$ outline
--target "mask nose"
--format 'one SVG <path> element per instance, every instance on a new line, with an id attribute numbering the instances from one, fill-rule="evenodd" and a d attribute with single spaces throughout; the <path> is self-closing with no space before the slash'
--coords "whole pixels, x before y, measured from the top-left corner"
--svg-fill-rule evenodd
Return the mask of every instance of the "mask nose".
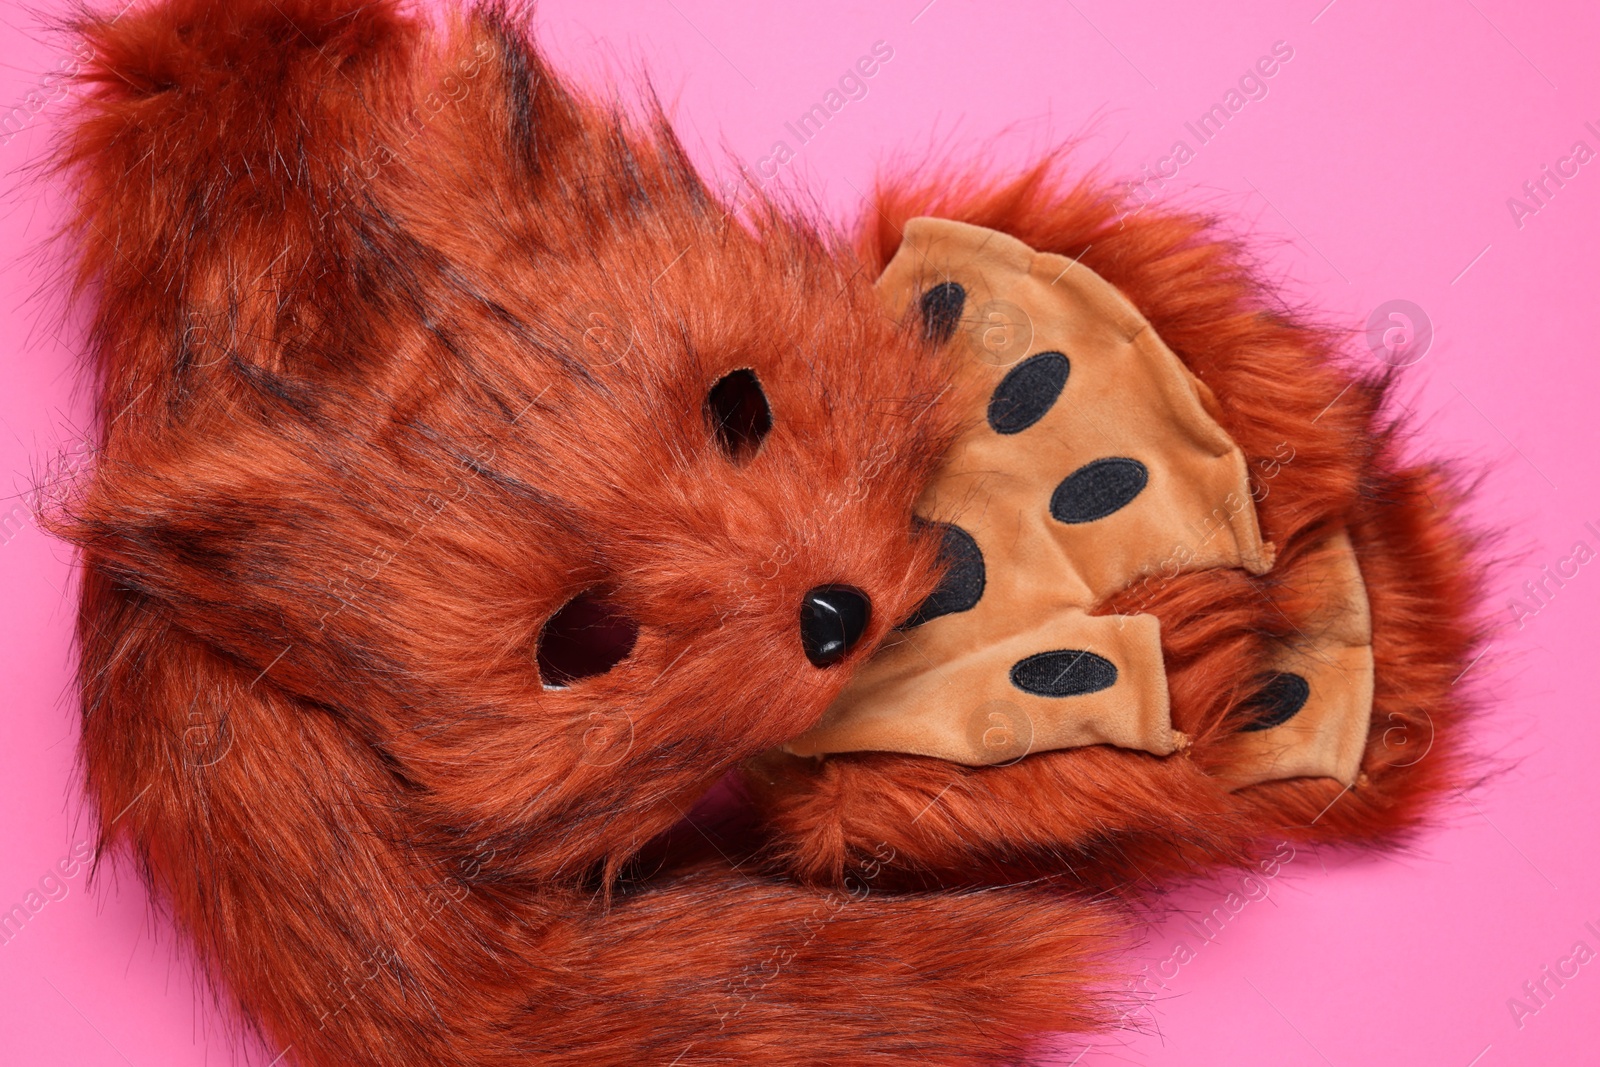
<path id="1" fill-rule="evenodd" d="M 858 642 L 870 622 L 871 611 L 869 598 L 859 589 L 846 585 L 824 585 L 812 589 L 803 596 L 800 612 L 801 639 L 807 657 L 814 666 L 824 667 L 839 661 Z"/>

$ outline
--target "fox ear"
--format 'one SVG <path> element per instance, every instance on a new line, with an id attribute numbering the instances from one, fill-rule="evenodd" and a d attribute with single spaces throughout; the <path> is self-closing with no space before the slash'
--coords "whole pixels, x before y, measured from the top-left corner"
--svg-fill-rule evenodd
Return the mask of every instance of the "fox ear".
<path id="1" fill-rule="evenodd" d="M 79 287 L 94 295 L 93 353 L 102 384 L 102 427 L 108 446 L 130 427 L 165 425 L 202 405 L 220 411 L 263 400 L 304 410 L 316 406 L 319 392 L 369 392 L 381 367 L 412 353 L 464 303 L 485 320 L 506 320 L 465 266 L 503 274 L 491 247 L 536 257 L 553 248 L 586 258 L 595 242 L 662 200 L 706 207 L 705 192 L 658 111 L 652 138 L 633 135 L 619 114 L 580 103 L 552 74 L 532 41 L 526 12 L 492 0 L 435 28 L 412 17 L 404 0 L 158 0 L 114 17 L 84 19 L 78 26 L 90 55 L 79 75 L 81 98 L 57 163 L 75 185 Z"/>
<path id="2" fill-rule="evenodd" d="M 722 215 L 670 126 L 658 99 L 649 94 L 642 115 L 629 115 L 617 103 L 603 106 L 570 93 L 534 44 L 525 13 L 515 17 L 499 4 L 474 12 L 462 37 L 472 40 L 470 57 L 463 53 L 457 65 L 483 58 L 493 75 L 459 87 L 458 121 L 442 132 L 457 139 L 441 150 L 459 171 L 467 159 L 484 184 L 472 190 L 480 200 L 506 196 L 512 217 L 531 209 L 539 221 L 526 235 L 537 250 L 556 248 L 589 260 L 594 244 L 624 232 L 661 224 L 675 209 Z M 489 225 L 504 225 L 507 220 L 496 216 Z"/>
<path id="3" fill-rule="evenodd" d="M 528 27 L 499 8 L 480 15 L 478 31 L 486 36 L 474 52 L 496 51 L 501 84 L 481 98 L 487 111 L 499 111 L 498 121 L 485 114 L 485 128 L 503 130 L 504 150 L 518 178 L 535 189 L 559 195 L 559 180 L 551 180 L 563 173 L 579 178 L 586 166 L 573 146 L 585 138 L 582 108 L 551 71 L 543 57 L 531 42 Z"/>
<path id="4" fill-rule="evenodd" d="M 403 105 L 423 34 L 395 0 L 168 0 L 110 17 L 87 17 L 76 26 L 91 56 L 79 73 L 81 95 L 58 162 L 75 184 L 76 210 L 70 224 L 78 253 L 77 283 L 93 290 L 96 314 L 93 341 L 107 424 L 132 407 L 158 417 L 175 401 L 247 369 L 275 373 L 309 355 L 296 350 L 296 339 L 354 302 L 368 303 L 386 287 L 374 284 L 370 214 L 348 210 L 363 191 L 349 179 L 381 151 L 386 122 Z"/>

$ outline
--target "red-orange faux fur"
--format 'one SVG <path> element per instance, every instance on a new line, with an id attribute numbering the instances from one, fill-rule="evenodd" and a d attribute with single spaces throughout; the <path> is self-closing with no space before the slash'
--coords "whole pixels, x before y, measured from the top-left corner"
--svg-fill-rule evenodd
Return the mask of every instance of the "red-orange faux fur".
<path id="1" fill-rule="evenodd" d="M 1091 183 L 1065 186 L 1055 165 L 1046 163 L 1006 182 L 975 173 L 881 187 L 857 242 L 861 256 L 874 272 L 893 258 L 905 220 L 922 214 L 954 219 L 1011 233 L 1033 247 L 1078 258 L 1121 289 L 1221 402 L 1220 420 L 1248 457 L 1264 536 L 1280 546 L 1277 566 L 1259 578 L 1229 568 L 1140 583 L 1101 604 L 1102 612 L 1148 612 L 1159 617 L 1175 726 L 1194 738 L 1187 751 L 1167 759 L 1103 746 L 1035 754 L 1008 766 L 973 768 L 921 757 L 866 752 L 813 759 L 768 755 L 746 767 L 744 778 L 778 838 L 768 850 L 780 865 L 818 883 L 832 883 L 857 859 L 887 841 L 902 859 L 892 876 L 896 885 L 980 883 L 1070 873 L 1076 881 L 1108 889 L 1142 892 L 1200 872 L 1251 862 L 1275 841 L 1397 843 L 1434 810 L 1441 795 L 1466 783 L 1470 763 L 1461 729 L 1472 702 L 1459 681 L 1485 636 L 1478 605 L 1481 546 L 1461 516 L 1462 492 L 1446 467 L 1409 458 L 1402 420 L 1384 407 L 1387 379 L 1341 359 L 1342 338 L 1283 307 L 1218 221 L 1176 211 L 1123 213 L 1112 189 Z M 1348 525 L 1372 605 L 1375 666 L 1373 722 L 1359 783 L 1349 792 L 1332 779 L 1293 779 L 1230 792 L 1219 771 L 1274 643 L 1297 641 L 1317 595 L 1297 582 L 1309 547 L 1339 524 Z"/>
<path id="2" fill-rule="evenodd" d="M 1061 191 L 1048 168 L 999 187 L 975 181 L 886 192 L 858 250 L 769 205 L 740 221 L 708 195 L 657 111 L 642 126 L 565 90 L 528 41 L 525 18 L 491 6 L 430 29 L 392 0 L 165 0 L 83 26 L 96 55 L 62 164 L 77 182 L 80 283 L 93 304 L 102 443 L 92 480 L 58 525 L 82 550 L 83 759 L 107 848 L 126 847 L 244 1014 L 289 1061 L 320 1065 L 1008 1063 L 1039 1034 L 1100 1026 L 1118 918 L 1082 898 L 1015 880 L 1076 872 L 1090 889 L 1242 860 L 1273 833 L 1379 841 L 1412 824 L 1453 775 L 1461 705 L 1450 683 L 1469 653 L 1472 574 L 1448 485 L 1431 468 L 1407 466 L 1379 409 L 1381 388 L 1336 366 L 1329 337 L 1264 309 L 1263 289 L 1195 219 L 1149 214 L 1119 222 L 1103 190 Z M 981 223 L 1083 260 L 1124 290 L 1223 402 L 1226 425 L 1254 461 L 1294 447 L 1260 508 L 1285 561 L 1266 579 L 1209 571 L 1131 595 L 1162 619 L 1176 725 L 1197 737 L 1188 754 L 1163 761 L 1106 749 L 1048 753 L 987 771 L 877 754 L 791 762 L 760 756 L 815 724 L 857 663 L 935 587 L 937 545 L 914 532 L 911 508 L 955 430 L 945 369 L 912 326 L 885 321 L 871 288 L 907 217 L 923 212 Z M 1297 555 L 1319 527 L 1351 522 L 1377 620 L 1379 715 L 1364 785 L 1320 815 L 1338 786 L 1295 781 L 1228 795 L 1210 775 L 1270 636 L 1293 633 Z M 634 651 L 608 673 L 548 689 L 535 663 L 540 628 L 565 602 L 597 589 L 640 627 Z M 662 837 L 712 784 L 742 764 L 774 840 L 765 869 Z M 826 669 L 808 663 L 796 631 L 801 596 L 827 582 L 868 591 L 873 620 L 851 660 Z M 755 371 L 772 408 L 771 434 L 747 463 L 726 455 L 704 413 L 712 383 L 743 367 Z"/>
<path id="3" fill-rule="evenodd" d="M 1026 888 L 888 897 L 865 866 L 851 890 L 827 893 L 714 861 L 619 881 L 625 861 L 735 765 L 815 723 L 849 673 L 810 665 L 796 631 L 802 593 L 830 581 L 870 590 L 875 612 L 861 655 L 933 589 L 937 546 L 913 537 L 911 505 L 950 433 L 936 361 L 879 313 L 868 275 L 844 249 L 774 209 L 746 228 L 710 198 L 658 116 L 647 130 L 570 95 L 536 55 L 519 18 L 492 7 L 430 31 L 387 0 L 169 0 L 83 26 L 96 55 L 64 163 L 78 182 L 82 281 L 95 306 L 93 355 L 102 390 L 102 446 L 92 482 L 61 527 L 82 549 L 83 758 L 108 847 L 124 843 L 250 1022 L 291 1062 L 320 1065 L 1004 1063 L 1041 1031 L 1085 1029 L 1106 1017 L 1091 992 L 1117 923 L 1084 905 Z M 542 685 L 533 648 L 542 623 L 572 596 L 604 587 L 641 628 L 633 653 L 612 671 L 559 690 Z M 720 451 L 703 411 L 711 384 L 738 367 L 755 369 L 774 419 L 761 452 L 741 466 Z"/>

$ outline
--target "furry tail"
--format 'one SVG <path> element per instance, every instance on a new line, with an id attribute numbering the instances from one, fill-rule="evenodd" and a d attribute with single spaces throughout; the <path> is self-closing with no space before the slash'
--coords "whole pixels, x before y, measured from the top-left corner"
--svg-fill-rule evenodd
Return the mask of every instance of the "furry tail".
<path id="1" fill-rule="evenodd" d="M 498 1067 L 618 1065 L 1014 1065 L 1042 1033 L 1084 1033 L 1113 1024 L 1109 956 L 1124 942 L 1122 921 L 1098 907 L 1033 887 L 899 896 L 879 890 L 901 858 L 885 847 L 827 893 L 714 864 L 649 879 L 608 899 L 589 886 L 529 882 L 512 854 L 444 848 L 417 839 L 417 819 L 382 755 L 352 740 L 341 723 L 282 697 L 178 630 L 116 597 L 98 572 L 88 573 L 84 596 L 108 625 L 84 633 L 85 760 L 104 826 L 102 848 L 127 846 L 215 976 L 233 992 L 248 1023 L 288 1062 L 314 1067 Z"/>
<path id="2" fill-rule="evenodd" d="M 546 1063 L 819 1064 L 1013 1064 L 1023 1062 L 1043 1032 L 1082 1033 L 1109 1027 L 1106 953 L 1120 942 L 1106 916 L 1039 892 L 1011 889 L 889 897 L 873 892 L 870 864 L 851 873 L 842 890 L 820 894 L 791 885 L 754 882 L 727 870 L 708 871 L 624 904 L 585 930 L 577 957 L 606 972 L 609 989 L 592 986 L 539 1006 L 546 1035 L 552 1018 L 560 1018 L 567 1046 Z M 635 1008 L 621 1013 L 610 1005 L 620 988 Z"/>

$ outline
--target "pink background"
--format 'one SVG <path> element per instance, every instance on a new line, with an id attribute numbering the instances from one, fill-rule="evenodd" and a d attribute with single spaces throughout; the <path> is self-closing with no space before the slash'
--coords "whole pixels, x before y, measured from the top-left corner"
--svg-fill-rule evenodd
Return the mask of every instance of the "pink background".
<path id="1" fill-rule="evenodd" d="M 1589 564 L 1519 629 L 1509 600 L 1581 539 L 1600 550 L 1597 479 L 1600 306 L 1600 160 L 1586 165 L 1537 214 L 1515 221 L 1506 201 L 1581 138 L 1598 151 L 1600 17 L 1593 4 L 1463 0 L 1292 0 L 1119 5 L 1105 0 L 1027 4 L 959 0 L 718 5 L 704 0 L 542 1 L 543 40 L 563 68 L 597 84 L 624 84 L 648 70 L 698 160 L 727 174 L 730 156 L 754 165 L 794 120 L 880 39 L 895 55 L 783 172 L 839 218 L 855 217 L 878 163 L 939 152 L 1007 167 L 1067 138 L 1085 138 L 1078 160 L 1129 175 L 1160 158 L 1253 62 L 1283 40 L 1295 55 L 1161 195 L 1227 215 L 1296 299 L 1357 334 L 1373 307 L 1397 297 L 1421 304 L 1437 328 L 1432 351 L 1402 372 L 1400 391 L 1435 451 L 1462 457 L 1485 474 L 1481 514 L 1508 532 L 1490 606 L 1507 625 L 1473 673 L 1497 695 L 1477 742 L 1507 768 L 1405 855 L 1350 857 L 1302 853 L 1208 945 L 1195 940 L 1179 916 L 1153 932 L 1138 961 L 1154 967 L 1182 939 L 1196 952 L 1133 1029 L 1095 1045 L 1078 1064 L 1267 1065 L 1443 1064 L 1452 1067 L 1600 1063 L 1600 962 L 1591 963 L 1519 1027 L 1506 1002 L 1581 939 L 1600 951 L 1600 867 L 1596 627 L 1600 564 Z M 81 872 L 0 952 L 1 1062 L 147 1066 L 234 1062 L 229 1032 L 135 882 L 125 876 L 87 887 Z M 0 908 L 18 902 L 89 832 L 76 798 L 69 664 L 69 556 L 18 512 L 0 538 L 0 694 Z M 0 466 L 19 495 L 79 438 L 85 410 L 71 371 L 76 321 L 37 292 L 53 275 L 36 257 L 57 210 L 49 189 L 26 176 L 59 122 L 59 104 L 50 104 L 3 146 Z M 42 32 L 35 11 L 66 4 L 0 0 L 6 32 L 0 110 L 23 104 L 67 50 Z M 1232 880 L 1178 898 L 1197 913 L 1220 904 Z"/>

